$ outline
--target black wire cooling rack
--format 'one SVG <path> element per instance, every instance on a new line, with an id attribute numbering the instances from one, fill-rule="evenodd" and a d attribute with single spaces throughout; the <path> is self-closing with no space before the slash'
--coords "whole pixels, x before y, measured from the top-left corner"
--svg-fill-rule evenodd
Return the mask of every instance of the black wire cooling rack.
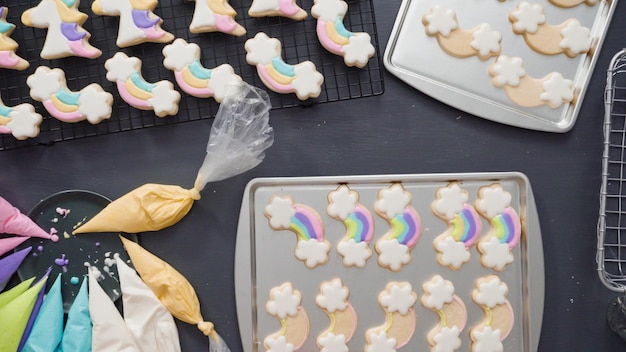
<path id="1" fill-rule="evenodd" d="M 54 60 L 42 60 L 40 54 L 47 30 L 27 27 L 19 20 L 24 11 L 38 4 L 40 0 L 21 1 L 12 0 L 7 3 L 8 11 L 7 21 L 17 26 L 11 37 L 19 43 L 16 53 L 30 62 L 30 67 L 26 71 L 0 70 L 0 95 L 6 106 L 13 106 L 22 103 L 31 103 L 44 118 L 39 137 L 20 141 L 9 135 L 0 135 L 0 151 L 35 144 L 50 144 L 55 142 L 215 117 L 219 106 L 212 98 L 202 99 L 189 96 L 176 86 L 173 73 L 164 67 L 161 51 L 165 44 L 146 43 L 128 48 L 120 49 L 115 44 L 119 21 L 119 17 L 97 16 L 90 9 L 91 1 L 82 1 L 78 9 L 90 16 L 83 26 L 91 35 L 90 43 L 103 51 L 102 56 L 93 60 L 73 57 Z M 248 30 L 245 36 L 237 37 L 221 33 L 190 33 L 189 28 L 195 5 L 195 1 L 175 0 L 161 0 L 154 12 L 164 20 L 163 29 L 190 42 L 196 43 L 202 48 L 201 61 L 208 69 L 227 62 L 247 83 L 264 88 L 253 67 L 246 62 L 245 41 L 261 31 L 280 40 L 282 44 L 282 55 L 285 61 L 292 64 L 305 60 L 313 61 L 325 78 L 321 94 L 317 99 L 302 102 L 293 94 L 281 95 L 269 91 L 273 108 L 284 108 L 372 96 L 382 94 L 384 90 L 381 56 L 372 0 L 358 0 L 348 1 L 349 7 L 344 22 L 348 29 L 355 32 L 366 32 L 370 34 L 376 53 L 364 69 L 345 67 L 342 57 L 329 53 L 320 45 L 316 35 L 316 19 L 310 15 L 313 0 L 303 0 L 297 2 L 310 14 L 303 22 L 280 17 L 252 18 L 246 14 L 252 0 L 231 0 L 230 4 L 238 12 L 235 20 Z M 83 121 L 76 123 L 65 123 L 50 117 L 41 104 L 30 98 L 26 79 L 40 65 L 64 69 L 66 76 L 68 89 L 79 90 L 91 83 L 98 83 L 115 97 L 112 117 L 96 125 Z M 174 83 L 182 96 L 178 115 L 161 118 L 156 117 L 153 112 L 135 109 L 121 100 L 114 84 L 106 80 L 104 62 L 118 51 L 122 51 L 131 56 L 139 57 L 142 61 L 142 74 L 147 81 L 152 82 L 167 79 Z"/>

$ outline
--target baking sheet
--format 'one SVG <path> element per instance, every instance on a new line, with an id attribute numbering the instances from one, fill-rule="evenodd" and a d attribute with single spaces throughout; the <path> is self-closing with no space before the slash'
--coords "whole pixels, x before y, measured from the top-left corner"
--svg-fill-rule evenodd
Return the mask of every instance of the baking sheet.
<path id="1" fill-rule="evenodd" d="M 473 247 L 471 260 L 459 270 L 453 271 L 437 264 L 432 240 L 446 229 L 447 224 L 433 214 L 430 207 L 437 189 L 455 180 L 470 193 L 470 202 L 475 202 L 478 188 L 499 182 L 512 196 L 511 206 L 518 210 L 522 223 L 522 236 L 519 244 L 514 250 L 515 260 L 499 276 L 509 287 L 508 299 L 511 303 L 515 314 L 514 329 L 504 343 L 505 351 L 536 351 L 542 322 L 544 294 L 544 273 L 541 235 L 531 187 L 526 177 L 518 173 L 490 173 L 486 174 L 454 174 L 279 178 L 254 179 L 249 183 L 244 194 L 239 222 L 235 263 L 236 297 L 239 324 L 244 351 L 264 351 L 263 338 L 280 329 L 280 322 L 264 310 L 271 289 L 289 280 L 302 294 L 302 305 L 309 314 L 311 333 L 301 351 L 317 351 L 315 339 L 329 324 L 328 316 L 314 302 L 322 282 L 340 277 L 350 290 L 350 300 L 358 315 L 358 329 L 349 344 L 350 350 L 364 350 L 366 329 L 383 324 L 384 313 L 377 302 L 377 296 L 389 281 L 410 281 L 418 297 L 422 295 L 421 285 L 435 274 L 439 274 L 454 283 L 457 295 L 464 301 L 468 311 L 468 323 L 461 335 L 463 343 L 459 350 L 470 350 L 469 328 L 483 319 L 482 309 L 472 301 L 470 293 L 476 278 L 495 273 L 481 266 L 477 250 Z M 412 193 L 413 205 L 422 219 L 422 237 L 413 249 L 411 262 L 399 272 L 391 272 L 378 266 L 375 252 L 363 269 L 345 267 L 335 247 L 345 232 L 344 224 L 326 215 L 327 195 L 343 182 L 360 194 L 360 202 L 372 211 L 379 190 L 390 186 L 391 182 L 401 182 L 406 190 Z M 325 238 L 332 243 L 329 262 L 310 270 L 293 255 L 297 239 L 291 231 L 273 231 L 262 212 L 273 195 L 290 195 L 299 203 L 307 205 L 317 210 L 325 224 Z M 426 334 L 437 322 L 437 315 L 417 302 L 415 308 L 417 319 L 417 330 L 409 344 L 400 349 L 406 351 L 428 350 Z M 373 243 L 388 230 L 387 221 L 374 214 L 375 228 Z M 489 226 L 483 219 L 483 235 Z"/>
<path id="2" fill-rule="evenodd" d="M 596 61 L 617 1 L 600 1 L 594 6 L 580 5 L 570 8 L 559 8 L 544 0 L 530 2 L 543 5 L 547 24 L 555 25 L 571 18 L 577 18 L 582 25 L 591 30 L 591 37 L 597 43 L 591 53 L 570 58 L 563 54 L 549 56 L 540 54 L 529 48 L 522 36 L 514 33 L 507 16 L 521 0 L 510 1 L 454 0 L 404 0 L 400 9 L 384 55 L 384 64 L 390 72 L 417 89 L 447 104 L 480 117 L 523 128 L 555 132 L 565 132 L 571 129 L 579 112 Z M 555 109 L 545 106 L 533 108 L 523 108 L 512 102 L 505 94 L 504 90 L 493 85 L 488 70 L 489 65 L 495 61 L 495 57 L 482 61 L 475 57 L 461 59 L 445 54 L 435 38 L 427 35 L 421 18 L 434 4 L 455 10 L 459 28 L 470 29 L 481 23 L 487 23 L 502 34 L 501 55 L 522 57 L 527 74 L 535 78 L 540 78 L 554 71 L 573 81 L 575 89 L 574 101 Z"/>

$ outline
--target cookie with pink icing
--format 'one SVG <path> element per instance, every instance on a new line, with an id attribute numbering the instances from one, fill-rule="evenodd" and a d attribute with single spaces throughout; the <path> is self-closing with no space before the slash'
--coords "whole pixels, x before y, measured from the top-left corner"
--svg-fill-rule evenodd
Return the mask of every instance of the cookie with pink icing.
<path id="1" fill-rule="evenodd" d="M 234 20 L 236 12 L 229 3 L 228 0 L 195 0 L 195 8 L 192 20 L 189 29 L 193 33 L 216 32 L 220 32 L 237 36 L 242 36 L 246 33 L 246 29 Z"/>
<path id="2" fill-rule="evenodd" d="M 294 198 L 288 195 L 284 196 L 273 195 L 264 210 L 264 212 L 270 227 L 275 230 L 289 230 L 295 233 L 298 239 L 295 251 L 296 258 L 302 261 L 309 268 L 315 268 L 316 266 L 326 264 L 329 259 L 330 244 L 324 237 L 324 228 L 322 220 L 318 213 L 313 208 L 295 202 Z"/>
<path id="3" fill-rule="evenodd" d="M 369 245 L 372 240 L 374 232 L 374 221 L 371 213 L 364 205 L 359 202 L 359 196 L 358 192 L 352 190 L 346 185 L 340 185 L 336 190 L 328 193 L 328 200 L 329 206 L 325 209 L 328 215 L 344 223 L 346 230 L 345 234 L 341 241 L 337 244 L 337 252 L 343 257 L 343 264 L 347 267 L 355 266 L 360 268 L 364 267 L 368 258 L 372 255 L 372 251 Z"/>
<path id="4" fill-rule="evenodd" d="M 305 10 L 304 10 L 296 4 L 296 0 L 252 0 L 252 3 L 248 12 L 249 17 L 269 17 L 278 16 L 290 18 L 294 20 L 304 20 L 308 15 Z"/>
<path id="5" fill-rule="evenodd" d="M 528 75 L 524 67 L 522 59 L 518 57 L 510 57 L 501 55 L 489 67 L 488 72 L 492 78 L 492 82 L 495 87 L 502 88 L 509 99 L 516 104 L 520 106 L 530 108 L 539 107 L 545 105 L 554 109 L 559 107 L 564 104 L 569 104 L 573 102 L 575 98 L 575 94 L 574 85 L 572 81 L 563 77 L 559 72 L 553 72 L 549 73 L 542 78 L 534 78 Z"/>
<path id="6" fill-rule="evenodd" d="M 522 35 L 525 41 L 530 48 L 539 53 L 546 55 L 555 55 L 563 53 L 572 58 L 590 51 L 592 45 L 592 41 L 589 29 L 581 25 L 577 19 L 571 18 L 557 25 L 548 25 L 542 4 L 531 4 L 522 0 L 509 14 L 509 20 L 512 24 L 513 31 L 517 34 Z"/>
<path id="7" fill-rule="evenodd" d="M 355 66 L 361 68 L 365 67 L 370 59 L 375 53 L 375 49 L 371 42 L 370 34 L 363 32 L 352 32 L 347 29 L 343 23 L 343 19 L 348 9 L 347 3 L 342 0 L 315 0 L 311 12 L 312 16 L 317 19 L 316 33 L 320 42 L 325 49 L 332 53 L 343 57 L 346 65 L 350 67 Z"/>
<path id="8" fill-rule="evenodd" d="M 263 341 L 266 351 L 279 352 L 295 352 L 303 346 L 309 336 L 310 328 L 309 319 L 306 310 L 301 306 L 302 296 L 299 290 L 294 289 L 291 282 L 285 282 L 282 285 L 272 288 L 270 292 L 270 298 L 266 304 L 266 311 L 280 321 L 281 329 L 265 337 Z"/>
<path id="9" fill-rule="evenodd" d="M 471 352 L 500 352 L 504 351 L 503 341 L 507 338 L 514 325 L 514 313 L 509 301 L 506 298 L 509 290 L 507 285 L 496 275 L 490 275 L 476 279 L 475 286 L 471 293 L 473 301 L 481 307 L 484 313 L 482 321 L 470 329 L 471 347 Z"/>
<path id="10" fill-rule="evenodd" d="M 411 259 L 411 251 L 417 243 L 421 235 L 421 220 L 417 212 L 411 205 L 412 195 L 399 183 L 395 183 L 390 186 L 379 191 L 377 200 L 374 206 L 375 212 L 389 223 L 389 229 L 375 244 L 375 249 L 378 255 L 378 263 L 381 267 L 386 268 L 392 271 L 400 271 Z"/>
<path id="11" fill-rule="evenodd" d="M 40 56 L 46 60 L 75 56 L 93 59 L 101 56 L 101 51 L 93 46 L 89 43 L 90 33 L 85 30 L 82 27 L 88 16 L 78 10 L 79 0 L 40 0 L 38 5 L 23 12 L 21 18 L 22 23 L 27 26 L 38 28 L 47 29 L 47 35 Z"/>
<path id="12" fill-rule="evenodd" d="M 34 108 L 31 104 L 25 103 L 10 107 L 5 105 L 0 98 L 0 134 L 10 134 L 20 141 L 29 138 L 33 138 L 39 135 L 40 131 L 39 127 L 42 121 L 42 117 L 40 114 L 36 113 Z"/>
<path id="13" fill-rule="evenodd" d="M 356 332 L 358 318 L 355 310 L 349 301 L 349 289 L 345 286 L 340 278 L 336 278 L 322 283 L 320 287 L 320 293 L 316 296 L 315 301 L 320 308 L 329 316 L 330 322 L 330 326 L 317 336 L 316 342 L 321 351 L 330 352 L 348 351 L 348 344 Z"/>
<path id="14" fill-rule="evenodd" d="M 463 29 L 459 27 L 455 11 L 451 9 L 435 5 L 428 10 L 422 17 L 422 22 L 425 27 L 426 34 L 431 37 L 435 37 L 440 47 L 449 55 L 460 58 L 466 58 L 475 56 L 482 60 L 486 60 L 494 56 L 499 56 L 501 49 L 501 42 L 502 36 L 500 32 L 493 30 L 488 23 L 482 23 L 469 30 Z"/>
<path id="15" fill-rule="evenodd" d="M 489 232 L 479 240 L 477 247 L 481 255 L 481 263 L 487 267 L 499 271 L 504 270 L 507 265 L 513 262 L 514 258 L 512 250 L 519 242 L 522 232 L 521 221 L 516 211 L 510 204 L 512 198 L 510 193 L 503 189 L 500 184 L 493 184 L 489 186 L 481 187 L 478 192 L 478 198 L 475 203 L 476 210 L 485 218 L 489 221 L 490 227 Z"/>
<path id="16" fill-rule="evenodd" d="M 454 294 L 455 288 L 452 282 L 444 279 L 440 275 L 436 275 L 422 285 L 423 293 L 421 300 L 422 305 L 434 311 L 437 315 L 439 319 L 437 325 L 428 331 L 427 338 L 432 352 L 452 352 L 460 348 L 462 342 L 460 336 L 467 322 L 467 310 L 461 298 Z"/>
<path id="17" fill-rule="evenodd" d="M 4 7 L 0 7 L 0 68 L 5 68 L 19 70 L 23 70 L 29 67 L 29 62 L 16 55 L 15 52 L 18 47 L 18 43 L 10 37 L 15 28 L 15 25 L 6 21 L 6 19 L 8 12 L 8 8 L 3 6 Z"/>
<path id="18" fill-rule="evenodd" d="M 274 92 L 284 94 L 295 93 L 299 100 L 305 100 L 311 98 L 316 98 L 320 95 L 324 77 L 316 68 L 314 63 L 310 61 L 304 61 L 295 65 L 288 64 L 284 62 L 281 56 L 281 44 L 278 39 L 268 37 L 264 32 L 259 32 L 252 38 L 247 40 L 245 44 L 245 49 L 247 53 L 246 58 L 247 62 L 256 67 L 258 75 L 265 85 Z"/>

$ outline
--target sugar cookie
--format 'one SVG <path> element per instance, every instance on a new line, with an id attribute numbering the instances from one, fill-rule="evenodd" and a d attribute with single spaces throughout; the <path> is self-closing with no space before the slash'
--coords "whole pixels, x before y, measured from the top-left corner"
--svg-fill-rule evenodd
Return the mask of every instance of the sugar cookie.
<path id="1" fill-rule="evenodd" d="M 168 115 L 176 115 L 178 111 L 178 104 L 181 96 L 173 87 L 171 82 L 164 80 L 154 83 L 150 83 L 144 80 L 141 74 L 141 60 L 135 57 L 129 57 L 122 52 L 118 52 L 104 63 L 107 70 L 106 78 L 117 85 L 118 91 L 123 100 L 133 107 L 144 110 L 154 110 L 157 117 L 164 117 Z"/>
<path id="2" fill-rule="evenodd" d="M 34 107 L 30 104 L 25 103 L 12 107 L 6 106 L 0 98 L 0 134 L 12 134 L 16 139 L 21 140 L 29 138 L 33 138 L 39 135 L 40 131 L 39 127 L 42 121 L 42 117 L 40 114 L 36 113 Z"/>
<path id="3" fill-rule="evenodd" d="M 479 240 L 477 247 L 481 255 L 481 263 L 485 266 L 501 272 L 509 263 L 514 261 L 512 250 L 518 243 L 521 235 L 521 222 L 516 211 L 510 206 L 511 198 L 511 194 L 503 189 L 501 185 L 497 184 L 493 184 L 489 186 L 481 187 L 478 192 L 478 198 L 475 205 L 477 211 L 490 222 L 490 228 L 488 233 Z"/>
<path id="4" fill-rule="evenodd" d="M 591 47 L 590 29 L 582 26 L 577 19 L 569 19 L 558 25 L 553 26 L 546 23 L 546 19 L 542 4 L 533 4 L 523 1 L 518 4 L 509 14 L 509 20 L 512 24 L 513 30 L 516 34 L 522 35 L 525 41 L 530 48 L 539 53 L 546 55 L 556 55 L 562 53 L 572 58 L 578 55 L 587 53 Z"/>
<path id="5" fill-rule="evenodd" d="M 328 193 L 328 206 L 326 210 L 327 214 L 332 217 L 343 222 L 346 228 L 346 231 L 344 236 L 337 246 L 337 251 L 343 258 L 343 264 L 348 267 L 355 266 L 360 268 L 364 267 L 368 258 L 372 255 L 372 251 L 369 245 L 373 237 L 374 229 L 374 223 L 372 215 L 366 207 L 359 202 L 359 193 L 351 190 L 347 185 L 340 185 L 336 190 Z"/>
<path id="6" fill-rule="evenodd" d="M 556 6 L 564 8 L 568 8 L 577 6 L 584 3 L 586 5 L 592 7 L 590 6 L 595 6 L 600 1 L 596 0 L 547 0 L 551 3 Z"/>
<path id="7" fill-rule="evenodd" d="M 416 315 L 413 307 L 417 299 L 417 295 L 409 282 L 396 282 L 394 281 L 387 284 L 386 289 L 378 295 L 378 301 L 385 313 L 385 323 L 380 326 L 368 329 L 366 332 L 366 339 L 365 352 L 393 352 L 409 343 L 415 331 L 416 325 Z"/>
<path id="8" fill-rule="evenodd" d="M 474 326 L 470 329 L 471 347 L 471 352 L 500 352 L 505 350 L 502 341 L 504 341 L 511 331 L 514 324 L 514 312 L 506 296 L 509 290 L 507 285 L 496 275 L 490 275 L 476 280 L 475 287 L 472 291 L 472 298 L 476 304 L 480 305 L 484 312 L 483 320 L 479 324 Z"/>
<path id="9" fill-rule="evenodd" d="M 563 104 L 570 104 L 574 99 L 574 89 L 572 81 L 563 77 L 559 72 L 551 72 L 542 78 L 538 79 L 528 76 L 524 68 L 522 59 L 518 57 L 508 57 L 503 55 L 498 57 L 496 61 L 489 66 L 489 73 L 492 78 L 492 83 L 499 88 L 503 88 L 508 98 L 519 106 L 531 108 L 546 105 L 553 109 L 559 107 Z"/>
<path id="10" fill-rule="evenodd" d="M 344 351 L 348 351 L 347 345 L 352 338 L 357 328 L 357 314 L 348 299 L 349 295 L 349 289 L 345 286 L 340 278 L 335 279 L 322 283 L 320 287 L 320 293 L 316 296 L 315 300 L 318 306 L 326 312 L 330 320 L 330 326 L 317 337 L 316 342 L 321 351 L 327 352 Z"/>
<path id="11" fill-rule="evenodd" d="M 476 56 L 482 60 L 486 60 L 493 56 L 499 56 L 501 49 L 501 41 L 502 37 L 501 33 L 492 29 L 490 25 L 486 23 L 482 23 L 469 30 L 459 28 L 456 15 L 454 10 L 435 5 L 429 9 L 427 13 L 423 15 L 422 22 L 425 27 L 426 33 L 429 36 L 435 37 L 440 47 L 448 54 L 460 58 L 467 58 L 472 56 Z"/>
<path id="12" fill-rule="evenodd" d="M 163 20 L 152 12 L 158 4 L 158 0 L 95 0 L 92 4 L 92 10 L 96 15 L 116 16 L 120 16 L 118 34 L 116 42 L 117 46 L 121 48 L 136 45 L 146 42 L 167 43 L 172 41 L 174 37 L 171 33 L 164 31 L 161 27 Z"/>
<path id="13" fill-rule="evenodd" d="M 279 196 L 275 195 L 270 198 L 269 204 L 265 207 L 264 214 L 268 219 L 270 227 L 275 230 L 289 230 L 293 232 L 297 235 L 298 241 L 295 251 L 295 255 L 299 260 L 303 261 L 308 268 L 315 268 L 316 266 L 325 264 L 329 259 L 330 243 L 324 239 L 324 228 L 322 220 L 319 215 L 314 209 L 302 204 L 296 203 L 292 196 Z"/>
<path id="14" fill-rule="evenodd" d="M 280 16 L 290 18 L 294 20 L 303 20 L 308 16 L 306 12 L 296 4 L 296 0 L 252 0 L 252 3 L 248 12 L 249 16 L 252 17 Z"/>
<path id="15" fill-rule="evenodd" d="M 436 192 L 435 200 L 431 206 L 434 214 L 443 220 L 448 224 L 448 228 L 432 242 L 437 254 L 437 260 L 441 265 L 446 266 L 453 270 L 461 268 L 463 264 L 470 260 L 470 250 L 477 240 L 480 235 L 482 228 L 482 223 L 479 216 L 472 205 L 468 203 L 469 196 L 468 192 L 460 187 L 458 183 L 453 182 L 445 187 L 439 188 Z"/>
<path id="16" fill-rule="evenodd" d="M 384 218 L 388 222 L 390 227 L 387 233 L 375 243 L 375 249 L 378 254 L 378 262 L 381 267 L 389 269 L 393 271 L 400 271 L 402 267 L 410 262 L 411 256 L 410 252 L 417 243 L 421 235 L 421 221 L 417 212 L 411 205 L 412 196 L 409 192 L 405 190 L 401 184 L 396 183 L 379 191 L 378 195 L 378 199 L 375 203 L 375 210 L 378 215 Z"/>
<path id="17" fill-rule="evenodd" d="M 6 17 L 8 12 L 8 7 L 0 7 L 0 68 L 6 68 L 10 69 L 23 70 L 29 67 L 29 62 L 15 54 L 15 51 L 18 47 L 18 43 L 10 37 L 15 28 L 15 25 L 6 21 Z"/>
<path id="18" fill-rule="evenodd" d="M 22 23 L 27 26 L 31 27 L 47 29 L 47 35 L 40 56 L 46 60 L 75 56 L 94 59 L 101 55 L 101 51 L 89 44 L 90 33 L 86 31 L 81 27 L 89 16 L 78 10 L 79 0 L 41 0 L 38 5 L 23 12 L 21 18 Z"/>
<path id="19" fill-rule="evenodd" d="M 187 43 L 184 39 L 178 38 L 173 43 L 168 45 L 163 48 L 162 52 L 164 59 L 163 63 L 166 68 L 174 72 L 176 80 L 181 89 L 190 95 L 201 98 L 213 97 L 217 102 L 221 102 L 225 95 L 229 84 L 238 84 L 242 82 L 241 77 L 234 73 L 234 69 L 229 64 L 223 64 L 212 69 L 208 69 L 203 66 L 200 61 L 200 48 L 197 44 L 191 43 Z"/>
<path id="20" fill-rule="evenodd" d="M 266 304 L 266 311 L 280 321 L 281 326 L 280 330 L 265 337 L 263 342 L 267 351 L 278 352 L 291 352 L 296 351 L 303 346 L 309 336 L 310 328 L 309 319 L 305 310 L 301 305 L 302 297 L 301 292 L 293 288 L 291 282 L 287 282 L 270 290 L 270 298 Z"/>
<path id="21" fill-rule="evenodd" d="M 300 100 L 305 100 L 309 98 L 315 98 L 319 96 L 324 79 L 323 75 L 317 71 L 314 63 L 310 61 L 305 61 L 295 65 L 291 65 L 284 62 L 281 56 L 281 44 L 279 40 L 274 38 L 269 38 L 264 32 L 259 32 L 252 38 L 247 40 L 245 44 L 245 49 L 247 53 L 246 59 L 249 64 L 256 66 L 259 77 L 268 88 L 277 93 L 295 93 Z"/>
<path id="22" fill-rule="evenodd" d="M 190 32 L 194 33 L 211 32 L 220 32 L 237 36 L 243 36 L 246 32 L 245 28 L 238 24 L 234 19 L 236 12 L 230 5 L 227 0 L 195 0 L 195 8 L 190 28 Z"/>
<path id="23" fill-rule="evenodd" d="M 72 123 L 87 120 L 92 124 L 97 124 L 106 119 L 110 118 L 112 111 L 113 96 L 109 93 L 104 91 L 100 85 L 95 83 L 89 85 L 77 92 L 71 91 L 67 87 L 64 71 L 58 68 L 52 69 L 45 66 L 39 66 L 33 74 L 28 77 L 26 82 L 30 90 L 30 96 L 35 100 L 42 102 L 44 106 L 50 115 L 61 121 Z"/>
<path id="24" fill-rule="evenodd" d="M 440 275 L 435 275 L 429 281 L 425 282 L 422 286 L 424 292 L 421 298 L 422 305 L 434 311 L 438 315 L 439 319 L 438 324 L 429 331 L 427 335 L 427 339 L 431 348 L 431 352 L 452 352 L 459 348 L 462 342 L 459 336 L 467 322 L 467 311 L 464 303 L 458 296 L 454 294 L 455 290 L 454 285 L 449 281 L 443 279 Z"/>
<path id="25" fill-rule="evenodd" d="M 312 16 L 317 18 L 317 23 L 316 30 L 319 41 L 329 52 L 343 57 L 346 65 L 350 67 L 355 66 L 361 68 L 365 67 L 370 59 L 375 53 L 375 49 L 371 42 L 370 34 L 363 32 L 352 32 L 346 29 L 344 25 L 343 20 L 348 8 L 347 3 L 341 0 L 315 0 L 311 12 Z"/>

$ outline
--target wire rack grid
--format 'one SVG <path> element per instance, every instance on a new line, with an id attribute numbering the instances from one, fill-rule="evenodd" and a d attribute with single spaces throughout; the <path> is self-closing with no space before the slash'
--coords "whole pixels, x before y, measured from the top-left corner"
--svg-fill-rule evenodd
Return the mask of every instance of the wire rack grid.
<path id="1" fill-rule="evenodd" d="M 27 27 L 20 22 L 21 13 L 38 4 L 41 0 L 9 1 L 7 21 L 17 26 L 11 37 L 19 43 L 16 53 L 30 62 L 30 67 L 25 71 L 0 70 L 0 96 L 7 107 L 29 102 L 44 117 L 39 137 L 20 141 L 9 135 L 0 135 L 0 151 L 35 144 L 50 144 L 55 142 L 215 117 L 219 106 L 212 98 L 201 99 L 189 96 L 182 92 L 178 115 L 164 118 L 157 118 L 152 111 L 143 111 L 131 107 L 121 100 L 113 83 L 106 80 L 104 62 L 119 51 L 142 59 L 142 74 L 147 81 L 152 82 L 166 79 L 174 82 L 174 75 L 163 66 L 162 48 L 165 44 L 146 43 L 119 50 L 115 43 L 120 18 L 108 16 L 96 16 L 90 9 L 91 1 L 81 1 L 78 9 L 89 16 L 83 27 L 91 34 L 90 43 L 103 51 L 102 57 L 91 59 L 72 57 L 53 60 L 42 60 L 40 56 L 47 30 Z M 301 101 L 293 94 L 279 94 L 269 91 L 273 108 L 284 108 L 359 98 L 382 94 L 384 90 L 381 56 L 372 0 L 350 0 L 348 10 L 343 20 L 346 27 L 352 31 L 369 33 L 376 52 L 364 69 L 344 66 L 343 58 L 327 52 L 319 43 L 316 33 L 316 19 L 309 15 L 303 22 L 280 17 L 250 18 L 247 13 L 251 0 L 231 0 L 230 4 L 238 12 L 235 20 L 247 29 L 246 36 L 238 37 L 217 32 L 193 34 L 189 32 L 189 25 L 194 11 L 195 1 L 173 0 L 161 0 L 154 12 L 163 19 L 162 28 L 178 37 L 197 44 L 201 47 L 201 63 L 209 68 L 228 62 L 247 83 L 264 88 L 254 68 L 246 62 L 245 41 L 261 31 L 280 40 L 282 44 L 282 55 L 285 62 L 293 64 L 306 60 L 313 61 L 325 78 L 321 95 L 316 99 Z M 91 83 L 97 83 L 114 96 L 113 114 L 111 118 L 96 125 L 83 121 L 76 123 L 67 123 L 51 118 L 40 103 L 30 98 L 29 89 L 25 83 L 27 78 L 40 65 L 64 69 L 66 76 L 68 89 L 79 90 Z M 309 13 L 314 0 L 300 0 L 299 5 Z"/>

